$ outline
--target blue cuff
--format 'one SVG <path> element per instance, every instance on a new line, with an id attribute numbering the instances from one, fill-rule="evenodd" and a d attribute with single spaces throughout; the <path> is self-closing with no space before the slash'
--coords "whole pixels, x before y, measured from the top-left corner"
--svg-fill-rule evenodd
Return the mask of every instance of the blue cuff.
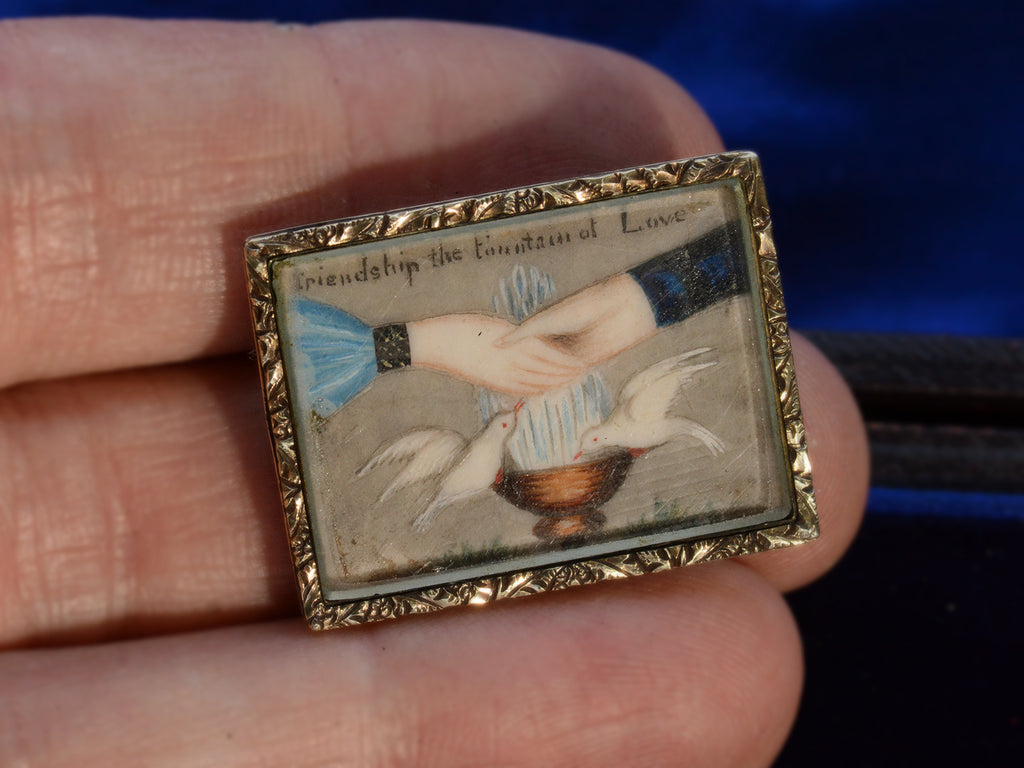
<path id="1" fill-rule="evenodd" d="M 747 291 L 748 283 L 744 254 L 744 244 L 738 227 L 730 224 L 718 228 L 697 239 L 654 258 L 627 271 L 643 289 L 653 310 L 658 328 L 679 322 L 722 300 Z"/>

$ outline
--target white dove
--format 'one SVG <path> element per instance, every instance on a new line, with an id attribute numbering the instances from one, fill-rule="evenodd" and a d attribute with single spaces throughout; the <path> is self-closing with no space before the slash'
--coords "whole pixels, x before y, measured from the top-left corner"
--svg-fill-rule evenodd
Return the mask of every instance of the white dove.
<path id="1" fill-rule="evenodd" d="M 717 361 L 690 363 L 691 359 L 710 351 L 710 348 L 699 348 L 662 361 L 631 377 L 620 391 L 615 409 L 604 422 L 587 430 L 581 437 L 579 451 L 574 457 L 574 462 L 582 456 L 616 446 L 627 447 L 634 456 L 639 456 L 654 448 L 681 437 L 692 437 L 704 444 L 712 454 L 723 453 L 724 446 L 720 439 L 703 426 L 691 420 L 668 414 L 683 387 L 690 383 L 697 372 L 716 365 Z"/>
<path id="2" fill-rule="evenodd" d="M 380 466 L 397 462 L 408 462 L 381 495 L 379 501 L 385 500 L 402 488 L 444 474 L 443 479 L 424 510 L 413 522 L 413 528 L 419 532 L 426 530 L 441 509 L 457 501 L 487 490 L 502 479 L 502 463 L 504 446 L 516 427 L 517 415 L 525 401 L 519 401 L 512 411 L 496 414 L 480 433 L 469 440 L 453 430 L 431 428 L 415 430 L 399 438 L 373 456 L 356 474 L 361 477 Z"/>

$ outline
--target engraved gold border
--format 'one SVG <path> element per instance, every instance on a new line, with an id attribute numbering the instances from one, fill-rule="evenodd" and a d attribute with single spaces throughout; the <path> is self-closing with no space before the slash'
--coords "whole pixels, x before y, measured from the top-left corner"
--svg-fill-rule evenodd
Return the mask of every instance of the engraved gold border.
<path id="1" fill-rule="evenodd" d="M 526 595 L 794 545 L 818 536 L 818 523 L 783 296 L 760 163 L 752 152 L 732 152 L 506 191 L 425 206 L 295 228 L 250 238 L 246 243 L 246 259 L 253 326 L 287 530 L 304 613 L 312 629 L 326 629 Z M 531 570 L 474 579 L 351 602 L 327 602 L 322 594 L 281 351 L 271 278 L 271 263 L 290 255 L 476 223 L 644 193 L 732 179 L 741 183 L 756 253 L 760 289 L 784 441 L 787 445 L 795 508 L 782 524 Z"/>

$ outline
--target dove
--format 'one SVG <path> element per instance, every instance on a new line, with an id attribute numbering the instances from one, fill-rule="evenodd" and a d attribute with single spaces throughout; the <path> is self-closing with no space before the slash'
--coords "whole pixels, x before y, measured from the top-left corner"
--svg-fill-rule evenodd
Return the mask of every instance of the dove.
<path id="1" fill-rule="evenodd" d="M 356 474 L 361 477 L 382 466 L 401 462 L 406 464 L 378 499 L 382 502 L 403 488 L 443 475 L 443 479 L 424 510 L 413 522 L 413 528 L 419 532 L 425 531 L 442 509 L 458 501 L 485 491 L 502 480 L 502 463 L 505 444 L 515 430 L 518 413 L 524 403 L 521 399 L 512 410 L 495 415 L 482 430 L 469 440 L 453 430 L 435 428 L 417 429 L 399 438 L 373 456 Z"/>
<path id="2" fill-rule="evenodd" d="M 635 456 L 639 456 L 654 448 L 681 437 L 692 437 L 704 444 L 713 455 L 724 452 L 724 444 L 712 432 L 694 421 L 668 414 L 682 388 L 691 383 L 696 373 L 716 365 L 717 361 L 699 363 L 689 362 L 694 358 L 712 350 L 706 347 L 693 350 L 662 361 L 640 372 L 627 381 L 620 392 L 614 410 L 604 422 L 587 430 L 581 437 L 579 450 L 574 459 L 612 447 L 625 447 Z"/>

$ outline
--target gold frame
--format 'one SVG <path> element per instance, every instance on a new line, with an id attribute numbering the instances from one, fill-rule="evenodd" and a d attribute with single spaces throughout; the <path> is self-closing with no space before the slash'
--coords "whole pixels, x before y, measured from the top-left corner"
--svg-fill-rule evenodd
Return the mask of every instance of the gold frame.
<path id="1" fill-rule="evenodd" d="M 818 519 L 777 260 L 760 163 L 752 152 L 732 152 L 487 194 L 442 203 L 288 229 L 247 239 L 245 252 L 253 327 L 285 519 L 303 610 L 311 628 L 320 630 L 427 612 L 455 606 L 484 604 L 499 600 L 790 546 L 812 539 L 818 535 Z M 794 505 L 787 519 L 752 530 L 723 534 L 531 570 L 483 577 L 350 602 L 329 602 L 323 597 L 280 342 L 271 274 L 273 262 L 288 256 L 596 202 L 723 180 L 740 182 L 755 251 L 760 294 L 773 370 L 776 400 L 786 446 Z"/>

